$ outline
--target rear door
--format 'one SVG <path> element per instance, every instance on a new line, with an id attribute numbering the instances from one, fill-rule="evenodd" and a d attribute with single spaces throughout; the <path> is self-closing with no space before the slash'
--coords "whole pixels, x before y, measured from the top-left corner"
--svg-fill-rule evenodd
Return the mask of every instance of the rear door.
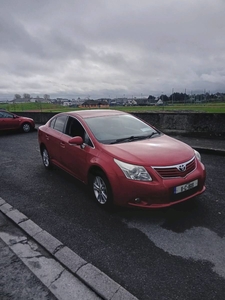
<path id="1" fill-rule="evenodd" d="M 63 146 L 63 144 L 61 140 L 64 130 L 66 126 L 67 120 L 68 119 L 67 115 L 59 115 L 52 119 L 48 128 L 43 134 L 44 143 L 46 146 L 50 156 L 51 160 L 56 164 L 60 166 L 62 165 L 62 163 L 60 153 L 61 149 Z"/>

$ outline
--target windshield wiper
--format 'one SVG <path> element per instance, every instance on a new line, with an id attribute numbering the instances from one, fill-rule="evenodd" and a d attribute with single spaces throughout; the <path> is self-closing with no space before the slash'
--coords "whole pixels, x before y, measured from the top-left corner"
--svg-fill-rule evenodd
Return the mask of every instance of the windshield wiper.
<path id="1" fill-rule="evenodd" d="M 154 132 L 153 132 L 149 135 L 144 137 L 147 139 L 147 138 L 151 138 L 153 135 L 158 134 L 160 134 L 156 131 Z"/>
<path id="2" fill-rule="evenodd" d="M 130 137 L 121 138 L 114 141 L 109 144 L 113 144 L 123 142 L 127 142 L 125 141 L 129 142 L 135 140 L 139 138 L 138 136 L 134 137 L 136 136 L 128 136 Z"/>
<path id="3" fill-rule="evenodd" d="M 139 136 L 131 136 L 123 138 L 118 139 L 110 143 L 110 144 L 114 144 L 122 142 L 130 142 L 136 140 L 140 140 L 150 138 L 154 135 L 159 133 L 157 132 L 152 132 L 151 134 L 146 136 L 147 135 Z"/>

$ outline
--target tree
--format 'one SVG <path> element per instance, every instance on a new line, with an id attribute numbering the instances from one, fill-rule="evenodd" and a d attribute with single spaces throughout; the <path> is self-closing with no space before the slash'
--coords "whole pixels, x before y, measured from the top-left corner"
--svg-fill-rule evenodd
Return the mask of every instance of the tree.
<path id="1" fill-rule="evenodd" d="M 149 95 L 148 100 L 150 101 L 148 101 L 151 105 L 151 103 L 155 103 L 155 96 Z"/>
<path id="2" fill-rule="evenodd" d="M 151 100 L 155 100 L 155 96 L 149 95 L 148 99 Z"/>
<path id="3" fill-rule="evenodd" d="M 31 97 L 30 94 L 26 93 L 24 93 L 23 96 L 23 98 L 29 101 Z"/>
<path id="4" fill-rule="evenodd" d="M 21 99 L 21 95 L 19 94 L 15 94 L 14 97 L 15 100 Z"/>
<path id="5" fill-rule="evenodd" d="M 184 102 L 188 100 L 189 98 L 189 96 L 185 93 L 180 93 L 176 92 L 172 94 L 171 94 L 169 98 L 170 101 L 175 102 Z"/>
<path id="6" fill-rule="evenodd" d="M 159 98 L 160 99 L 164 102 L 168 102 L 169 101 L 169 97 L 166 95 L 162 94 Z"/>
<path id="7" fill-rule="evenodd" d="M 50 95 L 46 94 L 45 93 L 43 98 L 46 100 L 49 100 L 50 99 Z"/>

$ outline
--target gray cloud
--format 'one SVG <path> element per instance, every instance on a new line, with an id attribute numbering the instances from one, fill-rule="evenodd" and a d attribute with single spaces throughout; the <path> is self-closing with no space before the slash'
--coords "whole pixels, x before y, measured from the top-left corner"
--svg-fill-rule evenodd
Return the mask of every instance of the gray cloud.
<path id="1" fill-rule="evenodd" d="M 60 95 L 100 97 L 109 97 L 135 96 L 166 93 L 171 95 L 172 89 L 184 92 L 185 88 L 188 92 L 196 90 L 224 91 L 225 67 L 225 42 L 224 38 L 225 26 L 224 12 L 225 4 L 224 0 L 190 0 L 186 1 L 172 0 L 160 0 L 156 2 L 145 0 L 136 1 L 132 0 L 108 1 L 98 0 L 66 1 L 54 0 L 42 1 L 14 0 L 8 1 L 2 0 L 0 15 L 0 66 L 1 70 L 0 79 L 0 101 L 3 96 L 13 97 L 15 93 L 26 93 Z"/>

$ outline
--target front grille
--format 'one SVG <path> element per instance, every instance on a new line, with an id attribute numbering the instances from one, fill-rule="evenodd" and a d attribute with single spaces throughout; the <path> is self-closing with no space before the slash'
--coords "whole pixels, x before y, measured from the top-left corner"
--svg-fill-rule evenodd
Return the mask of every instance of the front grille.
<path id="1" fill-rule="evenodd" d="M 158 167 L 154 166 L 153 169 L 163 178 L 170 178 L 185 177 L 190 173 L 195 170 L 196 166 L 196 161 L 194 156 L 190 161 L 177 165 L 172 166 L 168 166 Z M 181 166 L 183 166 L 185 167 L 185 171 L 180 171 L 179 167 Z"/>

